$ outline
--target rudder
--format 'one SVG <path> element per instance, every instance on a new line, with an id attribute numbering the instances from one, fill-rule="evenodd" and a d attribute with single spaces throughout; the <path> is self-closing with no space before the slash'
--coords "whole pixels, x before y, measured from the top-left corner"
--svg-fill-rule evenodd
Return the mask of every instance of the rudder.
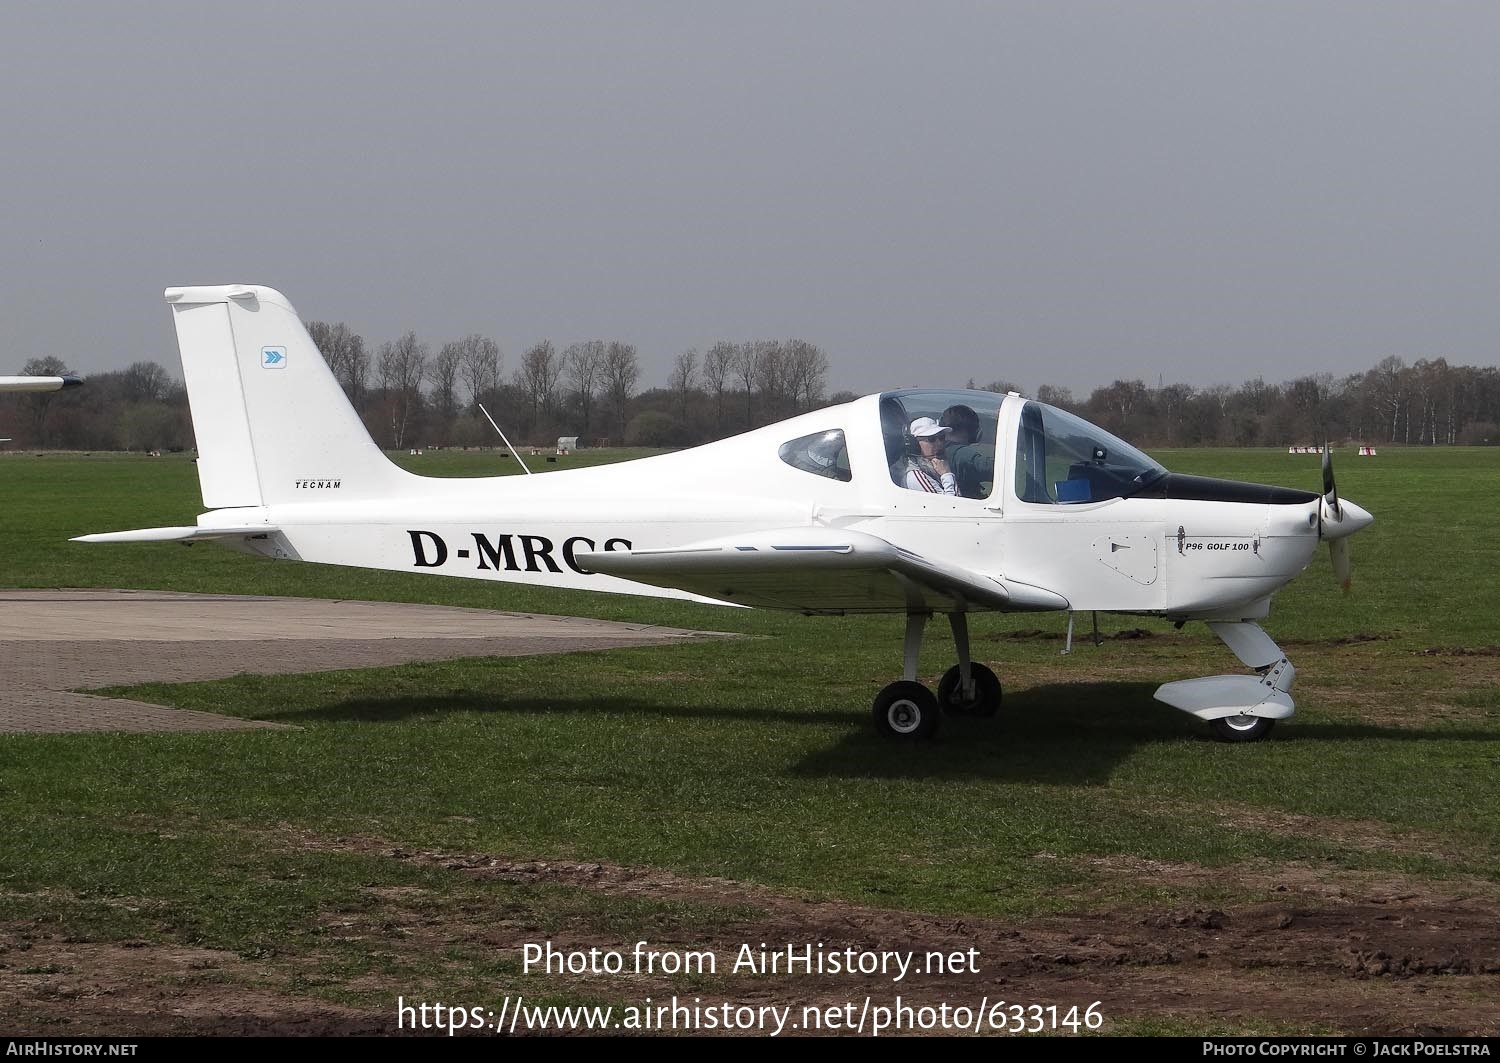
<path id="1" fill-rule="evenodd" d="M 199 455 L 198 468 L 204 504 L 209 508 L 248 507 L 324 499 L 352 500 L 385 497 L 401 491 L 412 477 L 391 463 L 374 443 L 288 300 L 279 291 L 261 286 L 170 287 L 164 295 L 172 307 Z"/>

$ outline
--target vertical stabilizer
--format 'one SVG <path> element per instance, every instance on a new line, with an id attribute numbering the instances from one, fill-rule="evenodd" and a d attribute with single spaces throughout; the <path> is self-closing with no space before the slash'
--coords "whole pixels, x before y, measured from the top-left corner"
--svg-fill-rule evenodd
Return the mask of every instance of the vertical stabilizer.
<path id="1" fill-rule="evenodd" d="M 173 311 L 199 454 L 198 468 L 204 504 L 210 508 L 263 506 L 296 501 L 372 499 L 399 493 L 412 477 L 391 463 L 372 440 L 290 303 L 277 291 L 260 285 L 167 288 L 165 295 Z"/>

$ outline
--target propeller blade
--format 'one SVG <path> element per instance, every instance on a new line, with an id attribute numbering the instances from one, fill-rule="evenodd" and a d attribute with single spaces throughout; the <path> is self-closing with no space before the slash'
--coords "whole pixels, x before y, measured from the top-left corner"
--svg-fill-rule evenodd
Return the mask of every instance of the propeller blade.
<path id="1" fill-rule="evenodd" d="M 1323 537 L 1323 524 L 1330 519 L 1334 523 L 1340 523 L 1343 516 L 1336 487 L 1331 458 L 1331 449 L 1325 439 L 1323 446 L 1322 463 L 1323 499 L 1319 509 L 1319 535 Z"/>
<path id="2" fill-rule="evenodd" d="M 1330 554 L 1335 574 L 1344 592 L 1349 592 L 1352 579 L 1352 559 L 1349 536 L 1330 540 Z"/>

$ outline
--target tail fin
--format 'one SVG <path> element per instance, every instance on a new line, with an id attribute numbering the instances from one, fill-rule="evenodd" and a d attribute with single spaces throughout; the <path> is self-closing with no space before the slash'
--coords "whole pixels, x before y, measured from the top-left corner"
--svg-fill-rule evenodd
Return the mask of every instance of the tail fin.
<path id="1" fill-rule="evenodd" d="M 250 507 L 323 498 L 350 500 L 384 497 L 401 491 L 414 477 L 392 464 L 374 443 L 288 300 L 273 288 L 233 284 L 229 286 L 167 288 L 165 296 L 172 307 L 199 454 L 198 468 L 204 504 L 207 508 Z"/>

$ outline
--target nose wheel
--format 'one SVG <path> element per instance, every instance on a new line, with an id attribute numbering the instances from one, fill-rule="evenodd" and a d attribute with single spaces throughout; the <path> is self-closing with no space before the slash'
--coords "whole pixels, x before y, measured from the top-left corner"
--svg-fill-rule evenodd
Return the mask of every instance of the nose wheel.
<path id="1" fill-rule="evenodd" d="M 1251 742 L 1261 740 L 1269 734 L 1275 723 L 1274 719 L 1244 715 L 1235 715 L 1211 720 L 1211 728 L 1218 739 L 1227 742 Z"/>

